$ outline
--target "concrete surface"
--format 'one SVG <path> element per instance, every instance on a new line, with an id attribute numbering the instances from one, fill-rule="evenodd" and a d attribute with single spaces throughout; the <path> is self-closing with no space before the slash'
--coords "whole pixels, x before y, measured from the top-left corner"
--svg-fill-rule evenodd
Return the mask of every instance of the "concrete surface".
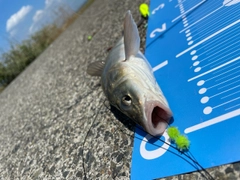
<path id="1" fill-rule="evenodd" d="M 107 55 L 107 49 L 113 45 L 121 35 L 123 16 L 128 8 L 132 11 L 134 19 L 139 21 L 138 7 L 143 1 L 137 0 L 133 1 L 129 0 L 122 1 L 116 0 L 96 0 L 51 46 L 0 94 L 0 180 L 13 179 L 114 179 L 129 179 L 130 175 L 131 157 L 133 142 L 133 132 L 134 124 L 115 110 L 111 110 L 98 84 L 100 80 L 86 75 L 86 68 L 88 63 L 98 60 L 104 60 Z M 211 169 L 208 171 L 218 180 L 228 179 L 240 179 L 239 173 L 240 167 L 239 163 L 236 163 Z M 194 180 L 203 179 L 199 173 L 189 174 L 166 178 L 167 179 L 189 179 Z M 141 28 L 142 46 L 145 41 L 144 37 L 145 33 L 144 28 Z M 86 40 L 88 35 L 94 35 L 91 41 Z"/>

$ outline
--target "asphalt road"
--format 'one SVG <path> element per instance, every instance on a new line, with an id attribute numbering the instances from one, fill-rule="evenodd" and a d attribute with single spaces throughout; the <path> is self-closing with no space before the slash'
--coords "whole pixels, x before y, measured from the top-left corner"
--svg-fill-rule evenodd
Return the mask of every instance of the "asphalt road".
<path id="1" fill-rule="evenodd" d="M 104 179 L 130 179 L 131 156 L 133 143 L 133 134 L 134 124 L 127 118 L 121 115 L 118 111 L 111 109 L 102 92 L 98 78 L 92 78 L 86 74 L 87 65 L 91 62 L 105 59 L 107 55 L 107 49 L 113 45 L 121 35 L 123 18 L 126 10 L 130 9 L 136 22 L 140 19 L 137 6 L 144 1 L 137 0 L 133 1 L 129 0 L 122 1 L 116 0 L 96 0 L 54 43 L 0 94 L 0 180 L 15 179 Z M 240 179 L 240 163 L 236 163 L 207 170 L 218 180 L 229 179 Z M 194 180 L 205 179 L 198 173 L 168 177 L 167 179 L 189 179 Z M 141 28 L 142 49 L 144 49 L 145 36 L 145 29 Z M 91 41 L 86 40 L 89 35 L 94 36 Z"/>

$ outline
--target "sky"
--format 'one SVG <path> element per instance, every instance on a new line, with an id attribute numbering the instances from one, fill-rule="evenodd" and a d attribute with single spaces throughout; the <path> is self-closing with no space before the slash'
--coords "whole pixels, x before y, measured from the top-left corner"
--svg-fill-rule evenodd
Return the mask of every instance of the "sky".
<path id="1" fill-rule="evenodd" d="M 28 38 L 30 35 L 38 30 L 48 23 L 52 23 L 56 18 L 65 14 L 71 13 L 79 9 L 86 0 L 11 0 L 13 1 L 7 0 L 0 0 L 0 54 L 9 50 L 10 46 L 10 42 L 13 43 L 19 43 L 23 40 Z M 64 8 L 64 11 L 59 10 Z"/>

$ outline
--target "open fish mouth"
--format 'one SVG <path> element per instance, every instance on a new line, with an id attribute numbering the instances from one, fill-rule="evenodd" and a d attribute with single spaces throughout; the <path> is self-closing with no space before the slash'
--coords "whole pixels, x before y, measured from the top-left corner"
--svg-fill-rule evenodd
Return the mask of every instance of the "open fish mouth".
<path id="1" fill-rule="evenodd" d="M 147 120 L 146 125 L 146 129 L 150 134 L 155 136 L 160 135 L 162 135 L 166 129 L 169 123 L 172 116 L 172 113 L 168 107 L 157 101 L 147 101 L 145 105 L 145 111 Z"/>

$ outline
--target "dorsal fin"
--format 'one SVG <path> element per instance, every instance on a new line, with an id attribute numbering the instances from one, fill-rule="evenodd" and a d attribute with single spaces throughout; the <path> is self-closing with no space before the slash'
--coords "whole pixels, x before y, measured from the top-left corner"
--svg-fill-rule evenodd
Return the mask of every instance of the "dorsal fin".
<path id="1" fill-rule="evenodd" d="M 138 31 L 137 26 L 132 17 L 130 10 L 128 11 L 127 11 L 124 22 L 124 38 L 125 56 L 127 61 L 130 57 L 130 56 L 134 56 L 138 53 L 140 45 L 140 40 Z"/>
<path id="2" fill-rule="evenodd" d="M 98 61 L 94 62 L 88 65 L 87 69 L 87 73 L 90 75 L 95 76 L 101 76 L 103 69 L 105 65 L 105 62 L 103 61 Z"/>

